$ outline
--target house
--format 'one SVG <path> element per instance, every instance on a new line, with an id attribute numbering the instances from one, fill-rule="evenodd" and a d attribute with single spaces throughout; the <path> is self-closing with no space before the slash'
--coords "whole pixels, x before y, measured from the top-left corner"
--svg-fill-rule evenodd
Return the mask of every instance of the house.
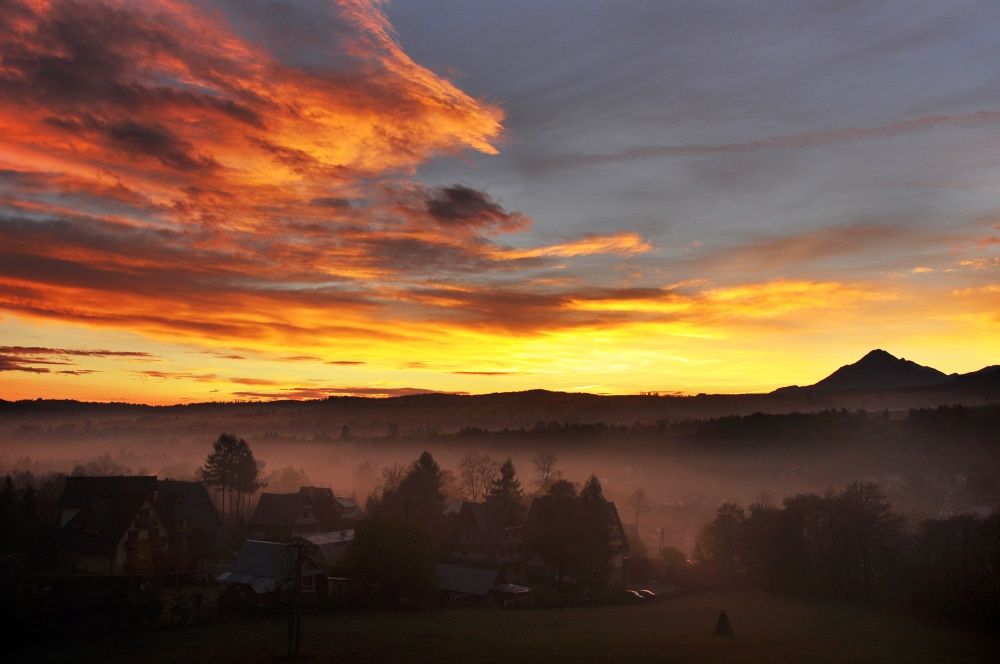
<path id="1" fill-rule="evenodd" d="M 286 542 L 296 538 L 322 531 L 321 522 L 316 515 L 311 501 L 308 495 L 300 492 L 287 494 L 263 493 L 249 521 L 250 535 L 252 539 Z"/>
<path id="2" fill-rule="evenodd" d="M 625 559 L 630 550 L 627 537 L 618 513 L 615 503 L 606 500 L 605 504 L 607 512 L 609 545 L 611 552 L 609 562 L 610 571 L 608 579 L 612 583 L 619 584 L 624 582 L 624 567 Z"/>
<path id="3" fill-rule="evenodd" d="M 517 565 L 523 561 L 522 536 L 522 518 L 520 506 L 507 501 L 489 501 L 481 503 L 463 502 L 459 512 L 458 536 L 451 550 L 451 557 L 453 561 L 496 568 L 505 571 L 504 578 L 510 580 L 518 575 Z"/>
<path id="4" fill-rule="evenodd" d="M 349 529 L 315 533 L 296 539 L 306 546 L 306 552 L 317 562 L 322 561 L 327 567 L 332 567 L 341 562 L 354 539 L 354 529 Z"/>
<path id="5" fill-rule="evenodd" d="M 155 571 L 166 555 L 169 545 L 168 533 L 159 511 L 157 480 L 155 476 L 128 476 L 94 477 L 71 476 L 66 478 L 65 488 L 58 505 L 60 512 L 60 543 L 70 566 L 77 571 L 99 574 L 141 574 Z"/>
<path id="6" fill-rule="evenodd" d="M 362 509 L 358 505 L 356 499 L 352 497 L 336 497 L 335 499 L 341 510 L 341 527 L 354 527 L 364 520 L 366 516 Z"/>
<path id="7" fill-rule="evenodd" d="M 303 486 L 298 492 L 309 497 L 315 513 L 320 522 L 320 531 L 328 532 L 351 529 L 363 520 L 365 516 L 353 498 L 335 496 L 331 489 L 327 487 Z"/>
<path id="8" fill-rule="evenodd" d="M 326 596 L 326 574 L 304 552 L 304 547 L 293 544 L 250 539 L 244 542 L 236 559 L 226 571 L 216 577 L 219 582 L 229 585 L 248 602 L 260 606 L 272 604 L 283 594 L 294 590 L 297 578 L 301 576 L 301 590 L 303 595 Z M 301 565 L 301 571 L 296 569 Z"/>
<path id="9" fill-rule="evenodd" d="M 171 480 L 163 480 L 158 483 L 158 510 L 167 528 L 169 535 L 169 566 L 175 570 L 190 570 L 200 576 L 213 575 L 226 558 L 226 546 L 225 535 L 221 519 L 204 485 L 200 483 Z"/>

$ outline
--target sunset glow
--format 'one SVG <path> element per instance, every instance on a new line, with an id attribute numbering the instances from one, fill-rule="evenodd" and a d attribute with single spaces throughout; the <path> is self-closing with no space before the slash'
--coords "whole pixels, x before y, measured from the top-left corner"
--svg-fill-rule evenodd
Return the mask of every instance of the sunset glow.
<path id="1" fill-rule="evenodd" d="M 385 396 L 430 391 L 481 393 L 539 388 L 606 393 L 767 391 L 783 385 L 810 383 L 877 346 L 947 372 L 971 371 L 996 362 L 1000 348 L 1000 215 L 995 196 L 1000 170 L 995 154 L 1000 98 L 897 109 L 894 117 L 814 116 L 808 128 L 700 116 L 661 119 L 654 136 L 615 130 L 599 137 L 584 126 L 618 113 L 524 88 L 523 98 L 507 99 L 511 81 L 475 54 L 444 61 L 471 41 L 423 54 L 416 16 L 379 1 L 348 0 L 275 10 L 264 3 L 12 1 L 0 7 L 0 399 L 59 398 L 167 403 L 211 400 Z M 536 143 L 545 126 L 553 133 L 552 146 Z M 815 166 L 825 150 L 837 169 Z M 852 159 L 876 170 L 856 173 Z"/>

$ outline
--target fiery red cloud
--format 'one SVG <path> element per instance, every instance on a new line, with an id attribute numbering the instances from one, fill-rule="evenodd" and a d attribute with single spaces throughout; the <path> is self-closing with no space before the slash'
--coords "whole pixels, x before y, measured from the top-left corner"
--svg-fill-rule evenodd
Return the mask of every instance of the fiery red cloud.
<path id="1" fill-rule="evenodd" d="M 402 177 L 429 156 L 470 148 L 490 153 L 501 131 L 499 109 L 470 97 L 408 58 L 395 41 L 378 3 L 342 2 L 322 10 L 336 45 L 322 48 L 323 68 L 282 63 L 264 29 L 236 31 L 231 15 L 184 2 L 27 2 L 6 2 L 0 10 L 0 114 L 2 126 L 0 180 L 6 192 L 0 224 L 0 306 L 18 314 L 170 334 L 207 334 L 222 338 L 259 338 L 263 315 L 272 335 L 301 340 L 302 335 L 372 333 L 371 322 L 399 303 L 426 306 L 427 300 L 407 286 L 414 278 L 507 271 L 540 266 L 549 257 L 643 251 L 649 248 L 638 236 L 591 237 L 551 247 L 516 250 L 497 244 L 491 236 L 524 230 L 531 222 L 484 192 L 461 185 L 429 188 Z M 339 311 L 337 323 L 303 324 L 290 311 Z"/>

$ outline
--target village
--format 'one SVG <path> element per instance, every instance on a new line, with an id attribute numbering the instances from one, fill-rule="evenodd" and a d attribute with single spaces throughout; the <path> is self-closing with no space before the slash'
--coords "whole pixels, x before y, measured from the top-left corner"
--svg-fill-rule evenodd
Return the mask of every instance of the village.
<path id="1" fill-rule="evenodd" d="M 227 433 L 193 442 L 199 465 L 179 478 L 126 466 L 107 456 L 31 471 L 12 468 L 0 486 L 0 606 L 15 628 L 14 648 L 59 660 L 89 643 L 106 654 L 112 640 L 130 640 L 119 661 L 129 661 L 128 650 L 162 642 L 166 662 L 177 642 L 210 649 L 213 637 L 241 639 L 227 647 L 232 659 L 301 652 L 351 652 L 341 639 L 357 639 L 357 655 L 379 651 L 389 660 L 433 633 L 438 642 L 414 661 L 432 661 L 467 638 L 449 626 L 456 620 L 502 653 L 506 628 L 522 631 L 539 621 L 565 623 L 560 643 L 582 653 L 574 620 L 606 640 L 636 633 L 635 653 L 655 651 L 664 621 L 674 624 L 678 641 L 721 656 L 728 647 L 697 636 L 766 635 L 771 621 L 808 635 L 813 617 L 828 625 L 837 605 L 859 619 L 838 632 L 847 644 L 866 623 L 903 610 L 893 626 L 910 635 L 927 615 L 978 628 L 994 625 L 998 516 L 992 508 L 976 509 L 978 498 L 992 495 L 980 476 L 953 478 L 954 488 L 932 517 L 906 515 L 890 496 L 904 495 L 892 475 L 852 481 L 821 493 L 770 493 L 716 502 L 688 546 L 681 523 L 658 520 L 655 500 L 640 485 L 623 487 L 610 466 L 573 459 L 567 447 L 535 441 L 533 455 L 514 448 L 518 464 L 493 448 L 474 444 L 393 445 L 394 438 L 382 439 L 381 469 L 370 457 L 330 481 L 319 463 L 308 464 L 309 475 L 288 465 L 263 473 L 274 452 L 263 443 Z M 938 409 L 912 412 L 897 427 L 912 422 L 934 432 L 946 423 L 986 437 L 999 412 Z M 382 641 L 383 634 L 402 627 L 405 646 Z M 249 652 L 258 636 L 268 652 Z M 552 656 L 575 662 L 576 655 L 561 651 Z M 616 631 L 602 616 L 627 623 Z M 865 619 L 863 606 L 884 613 Z M 548 627 L 531 632 L 545 640 Z M 841 648 L 839 640 L 816 648 Z"/>
<path id="2" fill-rule="evenodd" d="M 3 558 L 6 573 L 21 580 L 18 593 L 37 596 L 28 604 L 72 596 L 81 613 L 72 630 L 102 632 L 118 623 L 154 625 L 305 611 L 431 608 L 464 604 L 498 608 L 650 601 L 656 596 L 651 566 L 636 564 L 616 505 L 604 498 L 599 480 L 593 476 L 579 488 L 553 471 L 532 495 L 523 489 L 510 459 L 501 464 L 473 453 L 461 471 L 473 482 L 475 500 L 460 500 L 443 492 L 448 476 L 427 451 L 409 465 L 384 469 L 382 482 L 366 503 L 323 486 L 302 486 L 292 493 L 269 492 L 256 477 L 256 462 L 247 442 L 225 433 L 216 440 L 197 481 L 141 476 L 67 475 L 55 506 L 59 522 L 48 534 L 48 556 L 8 553 Z M 26 499 L 22 491 L 19 513 L 26 514 Z"/>

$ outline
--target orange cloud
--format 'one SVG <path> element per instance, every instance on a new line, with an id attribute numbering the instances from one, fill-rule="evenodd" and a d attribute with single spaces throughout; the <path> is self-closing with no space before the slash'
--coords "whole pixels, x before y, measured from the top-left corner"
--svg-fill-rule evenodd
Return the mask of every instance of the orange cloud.
<path id="1" fill-rule="evenodd" d="M 570 257 L 603 254 L 609 254 L 628 255 L 646 253 L 652 249 L 652 245 L 636 233 L 628 232 L 621 232 L 612 234 L 600 235 L 589 235 L 579 239 L 557 244 L 530 249 L 520 249 L 496 250 L 495 255 L 507 259 L 535 258 L 548 257 Z"/>

